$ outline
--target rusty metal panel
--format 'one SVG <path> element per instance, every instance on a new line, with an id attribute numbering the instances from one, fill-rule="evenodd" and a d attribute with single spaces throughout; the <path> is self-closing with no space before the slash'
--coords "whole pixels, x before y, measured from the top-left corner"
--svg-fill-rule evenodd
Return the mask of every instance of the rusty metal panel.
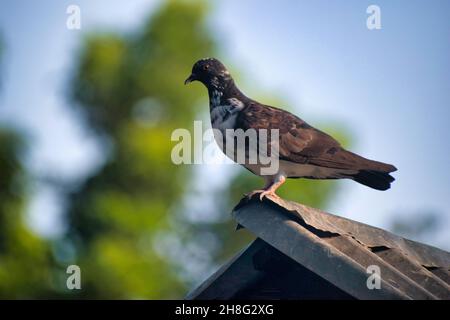
<path id="1" fill-rule="evenodd" d="M 260 201 L 256 199 L 249 200 L 243 199 L 236 207 L 232 214 L 240 226 L 245 227 L 276 248 L 347 292 L 360 299 L 450 299 L 450 288 L 447 277 L 450 264 L 450 254 L 440 249 L 399 237 L 386 231 L 299 204 L 278 199 Z M 370 265 L 378 265 L 382 272 L 382 290 L 369 290 L 366 285 L 367 274 L 365 269 Z"/>
<path id="2" fill-rule="evenodd" d="M 232 260 L 217 271 L 197 288 L 187 295 L 185 299 L 194 300 L 222 300 L 235 299 L 242 300 L 254 299 L 261 300 L 286 299 L 291 300 L 306 299 L 351 300 L 355 298 L 309 270 L 258 237 L 247 249 L 235 256 Z"/>
<path id="3" fill-rule="evenodd" d="M 198 287 L 189 293 L 185 298 L 189 300 L 195 299 L 222 300 L 231 299 L 240 290 L 257 280 L 261 275 L 261 273 L 253 268 L 253 255 L 261 249 L 264 244 L 261 240 L 257 242 L 253 242 L 250 246 L 239 253 L 217 271 Z"/>
<path id="4" fill-rule="evenodd" d="M 269 298 L 301 298 L 316 297 L 343 299 L 353 298 L 360 299 L 450 299 L 450 253 L 437 248 L 403 238 L 386 231 L 299 204 L 280 199 L 250 200 L 244 198 L 235 208 L 232 213 L 239 226 L 249 230 L 259 238 L 237 255 L 202 284 L 188 295 L 186 299 L 222 299 L 262 297 Z M 367 284 L 368 275 L 367 267 L 377 265 L 381 272 L 381 289 L 368 289 Z M 306 290 L 301 284 L 306 280 L 317 285 L 317 290 Z M 283 277 L 279 277 L 279 269 L 272 269 L 278 265 L 283 270 L 291 270 Z M 290 280 L 299 282 L 299 286 L 291 286 Z M 264 256 L 263 263 L 257 260 Z"/>

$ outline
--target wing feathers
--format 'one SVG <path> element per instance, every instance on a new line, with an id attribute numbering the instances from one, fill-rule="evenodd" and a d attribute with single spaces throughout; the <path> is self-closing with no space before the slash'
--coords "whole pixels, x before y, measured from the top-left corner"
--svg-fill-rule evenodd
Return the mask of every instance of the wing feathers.
<path id="1" fill-rule="evenodd" d="M 313 157 L 308 160 L 308 164 L 309 163 L 316 165 L 340 169 L 368 170 L 387 172 L 391 172 L 396 171 L 395 167 L 391 165 L 376 161 L 367 159 L 344 149 L 340 147 L 336 152 L 332 154 L 326 153 L 321 157 Z"/>
<path id="2" fill-rule="evenodd" d="M 240 113 L 237 118 L 236 127 L 244 130 L 251 129 L 279 129 L 279 151 L 280 159 L 299 164 L 310 164 L 316 166 L 337 169 L 347 173 L 351 171 L 356 172 L 350 178 L 361 183 L 368 185 L 376 189 L 384 190 L 393 181 L 393 177 L 387 173 L 397 170 L 394 166 L 380 162 L 367 159 L 344 149 L 337 141 L 327 134 L 310 126 L 301 119 L 286 111 L 268 106 L 262 105 L 252 100 Z"/>

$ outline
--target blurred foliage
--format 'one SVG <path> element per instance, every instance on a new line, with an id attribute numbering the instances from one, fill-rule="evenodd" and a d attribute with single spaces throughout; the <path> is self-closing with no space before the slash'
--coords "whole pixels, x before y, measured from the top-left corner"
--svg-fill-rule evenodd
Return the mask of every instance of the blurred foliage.
<path id="1" fill-rule="evenodd" d="M 404 237 L 418 241 L 426 242 L 432 235 L 442 231 L 443 222 L 443 215 L 438 212 L 427 210 L 412 212 L 407 212 L 399 214 L 397 213 L 391 216 L 395 217 L 390 223 L 389 230 Z"/>
<path id="2" fill-rule="evenodd" d="M 10 298 L 53 297 L 52 289 L 51 265 L 53 260 L 49 248 L 49 243 L 30 232 L 24 220 L 24 211 L 28 195 L 28 185 L 30 181 L 21 161 L 25 147 L 25 143 L 18 131 L 8 127 L 0 127 L 0 299 Z M 0 36 L 0 67 L 4 48 L 4 44 Z"/>
<path id="3" fill-rule="evenodd" d="M 24 220 L 24 210 L 28 196 L 27 186 L 29 179 L 21 163 L 21 155 L 23 151 L 24 143 L 19 134 L 11 129 L 0 128 L 0 250 L 0 298 L 10 298 L 55 297 L 53 289 L 52 266 L 54 261 L 51 254 L 49 242 L 40 238 L 29 230 Z"/>
<path id="4" fill-rule="evenodd" d="M 207 56 L 217 56 L 218 47 L 206 21 L 208 9 L 203 2 L 179 1 L 168 1 L 139 29 L 127 34 L 104 33 L 91 34 L 84 39 L 78 53 L 70 84 L 70 101 L 80 110 L 87 129 L 93 131 L 104 144 L 105 163 L 83 183 L 72 187 L 66 203 L 68 232 L 50 243 L 28 232 L 22 221 L 26 180 L 19 158 L 20 143 L 16 137 L 0 132 L 1 191 L 0 216 L 0 297 L 20 297 L 41 298 L 56 297 L 81 298 L 181 298 L 195 284 L 204 279 L 219 265 L 232 256 L 254 237 L 246 230 L 234 232 L 235 225 L 228 214 L 245 192 L 262 186 L 263 180 L 240 168 L 218 189 L 208 188 L 209 180 L 198 181 L 198 166 L 176 166 L 171 161 L 171 134 L 175 128 L 192 129 L 194 120 L 205 118 L 208 102 L 205 89 L 199 85 L 182 86 L 196 59 Z M 324 208 L 336 190 L 335 182 L 292 180 L 280 189 L 280 195 L 293 200 Z M 71 264 L 78 264 L 82 272 L 82 290 L 67 290 L 65 286 L 65 267 Z"/>
<path id="5" fill-rule="evenodd" d="M 205 27 L 206 9 L 203 4 L 177 1 L 170 1 L 163 5 L 141 30 L 125 36 L 110 34 L 98 34 L 89 36 L 85 41 L 79 57 L 79 63 L 73 81 L 73 99 L 82 109 L 88 123 L 112 143 L 113 149 L 106 165 L 79 189 L 71 195 L 69 209 L 70 239 L 77 244 L 77 261 L 84 273 L 84 288 L 80 294 L 87 297 L 116 298 L 174 298 L 182 296 L 186 289 L 167 256 L 156 253 L 154 239 L 156 234 L 170 232 L 169 217 L 174 214 L 173 204 L 181 201 L 189 180 L 189 168 L 172 165 L 170 156 L 171 148 L 170 135 L 175 128 L 190 126 L 199 110 L 198 98 L 200 90 L 184 90 L 183 81 L 190 70 L 193 61 L 203 56 L 215 54 L 213 42 Z"/>

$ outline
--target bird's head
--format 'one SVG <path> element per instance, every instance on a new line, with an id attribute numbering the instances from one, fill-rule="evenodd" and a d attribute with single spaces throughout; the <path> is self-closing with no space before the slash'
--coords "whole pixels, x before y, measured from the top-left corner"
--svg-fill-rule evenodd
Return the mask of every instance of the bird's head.
<path id="1" fill-rule="evenodd" d="M 206 58 L 197 61 L 193 66 L 191 75 L 186 79 L 184 83 L 187 84 L 193 81 L 199 81 L 203 83 L 207 88 L 224 89 L 227 85 L 232 79 L 229 73 L 224 65 L 218 60 L 214 58 Z"/>

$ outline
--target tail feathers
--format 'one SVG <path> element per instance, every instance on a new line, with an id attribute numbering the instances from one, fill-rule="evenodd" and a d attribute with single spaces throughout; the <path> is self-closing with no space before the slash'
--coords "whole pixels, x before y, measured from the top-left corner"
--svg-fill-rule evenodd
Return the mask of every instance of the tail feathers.
<path id="1" fill-rule="evenodd" d="M 365 162 L 366 167 L 365 170 L 370 171 L 374 171 L 382 173 L 388 173 L 397 171 L 397 168 L 394 166 L 390 164 L 385 163 L 366 159 L 366 164 Z"/>
<path id="2" fill-rule="evenodd" d="M 369 171 L 374 171 L 384 173 L 382 172 L 388 173 L 396 171 L 397 169 L 396 167 L 390 164 L 368 159 L 351 152 L 346 150 L 346 153 L 352 157 L 348 157 L 353 160 L 355 164 L 355 166 L 358 166 L 360 170 Z"/>
<path id="3" fill-rule="evenodd" d="M 390 188 L 390 184 L 396 179 L 387 172 L 372 170 L 361 170 L 351 178 L 355 181 L 372 188 L 379 190 L 386 190 Z"/>

